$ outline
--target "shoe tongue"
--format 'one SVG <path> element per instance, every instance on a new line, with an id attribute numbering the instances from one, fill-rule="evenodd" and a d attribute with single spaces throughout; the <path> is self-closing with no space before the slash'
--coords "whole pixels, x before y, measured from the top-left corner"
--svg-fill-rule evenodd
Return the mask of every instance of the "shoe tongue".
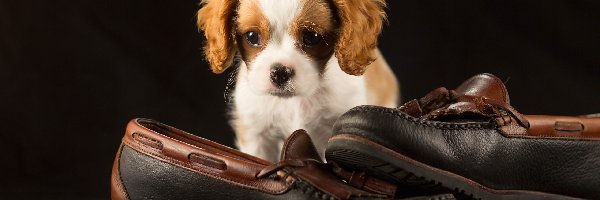
<path id="1" fill-rule="evenodd" d="M 510 104 L 509 96 L 508 95 L 507 90 L 501 79 L 491 74 L 485 73 L 472 77 L 461 84 L 455 91 L 459 95 L 480 96 L 504 102 L 507 104 Z"/>
<path id="2" fill-rule="evenodd" d="M 281 155 L 281 160 L 304 159 L 314 159 L 320 161 L 322 160 L 319 155 L 310 137 L 305 130 L 300 129 L 291 134 L 284 143 L 283 148 Z"/>

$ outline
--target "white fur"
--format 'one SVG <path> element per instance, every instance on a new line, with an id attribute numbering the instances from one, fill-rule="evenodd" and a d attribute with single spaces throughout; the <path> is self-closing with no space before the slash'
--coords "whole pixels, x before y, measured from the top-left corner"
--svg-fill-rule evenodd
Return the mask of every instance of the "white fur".
<path id="1" fill-rule="evenodd" d="M 310 135 L 319 153 L 323 156 L 327 141 L 331 135 L 333 123 L 342 114 L 354 106 L 366 104 L 366 91 L 363 78 L 348 75 L 341 71 L 337 63 L 337 59 L 333 58 L 328 62 L 325 74 L 326 79 L 322 81 L 316 92 L 309 96 L 300 96 L 285 98 L 269 95 L 259 95 L 250 90 L 252 83 L 246 79 L 248 71 L 243 63 L 240 67 L 234 95 L 234 111 L 237 115 L 234 120 L 240 120 L 244 127 L 243 134 L 238 135 L 239 139 L 247 141 L 245 144 L 237 143 L 241 151 L 271 161 L 277 160 L 284 140 L 294 131 L 298 129 L 305 129 Z"/>
<path id="2" fill-rule="evenodd" d="M 284 140 L 294 131 L 298 129 L 305 129 L 310 135 L 319 153 L 323 156 L 327 141 L 331 135 L 333 124 L 338 117 L 352 107 L 367 103 L 364 77 L 351 76 L 345 73 L 340 69 L 337 59 L 333 56 L 327 63 L 323 76 L 319 76 L 318 65 L 295 46 L 294 38 L 289 33 L 290 24 L 301 9 L 303 1 L 293 0 L 259 0 L 263 13 L 269 21 L 272 29 L 271 37 L 265 48 L 254 60 L 249 67 L 244 62 L 239 67 L 238 78 L 234 94 L 234 117 L 232 124 L 241 126 L 236 129 L 238 139 L 237 144 L 241 151 L 271 161 L 277 161 Z M 286 98 L 270 95 L 269 91 L 275 89 L 269 76 L 271 66 L 277 62 L 294 69 L 296 74 L 290 87 L 294 88 L 295 96 Z"/>

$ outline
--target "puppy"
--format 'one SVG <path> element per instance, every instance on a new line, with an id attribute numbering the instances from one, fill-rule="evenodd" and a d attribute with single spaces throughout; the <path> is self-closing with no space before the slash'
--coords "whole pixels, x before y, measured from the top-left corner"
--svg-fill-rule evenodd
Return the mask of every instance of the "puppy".
<path id="1" fill-rule="evenodd" d="M 236 133 L 236 143 L 241 151 L 271 161 L 277 161 L 284 139 L 297 129 L 304 129 L 309 133 L 318 151 L 323 156 L 327 141 L 332 133 L 332 125 L 338 117 L 352 107 L 366 104 L 395 107 L 398 102 L 398 85 L 395 77 L 376 46 L 378 37 L 386 17 L 384 12 L 385 4 L 384 0 L 202 0 L 203 7 L 198 11 L 198 26 L 204 33 L 206 40 L 204 53 L 212 71 L 218 74 L 223 72 L 232 65 L 236 54 L 240 55 L 242 60 L 238 68 L 236 86 L 233 93 L 232 124 Z"/>

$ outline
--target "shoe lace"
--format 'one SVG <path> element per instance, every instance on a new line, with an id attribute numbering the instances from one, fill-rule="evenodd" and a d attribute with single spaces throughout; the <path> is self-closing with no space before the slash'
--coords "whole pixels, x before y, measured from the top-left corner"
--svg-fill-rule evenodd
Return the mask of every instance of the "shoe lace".
<path id="1" fill-rule="evenodd" d="M 324 164 L 322 162 L 314 159 L 292 159 L 288 160 L 285 160 L 275 163 L 264 168 L 256 175 L 256 178 L 263 178 L 268 176 L 274 173 L 290 167 L 293 168 L 303 167 L 308 165 L 309 163 L 322 164 Z M 286 175 L 287 177 L 287 172 Z"/>
<path id="2" fill-rule="evenodd" d="M 288 169 L 293 168 L 297 168 L 304 167 L 308 165 L 319 165 L 321 166 L 343 180 L 348 184 L 354 187 L 367 191 L 392 197 L 395 195 L 396 189 L 396 185 L 368 176 L 363 172 L 347 171 L 335 163 L 324 163 L 319 160 L 311 159 L 292 159 L 288 160 L 285 160 L 268 166 L 262 169 L 256 176 L 258 178 L 264 178 L 276 173 L 281 180 L 287 180 L 287 179 L 291 173 Z M 285 172 L 281 174 L 276 172 Z"/>
<path id="3" fill-rule="evenodd" d="M 529 128 L 529 122 L 524 118 L 522 114 L 517 111 L 510 105 L 502 101 L 482 96 L 465 95 L 459 94 L 453 90 L 448 90 L 443 87 L 436 89 L 419 99 L 415 99 L 398 108 L 402 111 L 414 117 L 420 118 L 431 119 L 437 117 L 434 111 L 441 109 L 452 103 L 463 102 L 467 102 L 474 103 L 478 109 L 473 112 L 484 115 L 489 113 L 500 116 L 505 116 L 510 115 L 523 127 Z"/>

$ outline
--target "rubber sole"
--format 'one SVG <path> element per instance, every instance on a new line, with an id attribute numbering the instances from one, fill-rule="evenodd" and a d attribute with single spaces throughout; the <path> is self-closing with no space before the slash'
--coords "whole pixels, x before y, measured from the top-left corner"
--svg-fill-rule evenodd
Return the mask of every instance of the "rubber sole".
<path id="1" fill-rule="evenodd" d="M 362 171 L 372 176 L 384 179 L 401 186 L 418 187 L 426 190 L 433 189 L 440 186 L 453 191 L 457 195 L 479 199 L 517 200 L 524 199 L 529 199 L 533 200 L 540 199 L 580 199 L 571 197 L 534 191 L 518 190 L 497 190 L 486 187 L 474 181 L 456 174 L 422 163 L 362 137 L 349 134 L 338 134 L 330 139 L 326 151 L 326 157 L 327 161 L 332 161 L 345 168 L 356 171 Z"/>

